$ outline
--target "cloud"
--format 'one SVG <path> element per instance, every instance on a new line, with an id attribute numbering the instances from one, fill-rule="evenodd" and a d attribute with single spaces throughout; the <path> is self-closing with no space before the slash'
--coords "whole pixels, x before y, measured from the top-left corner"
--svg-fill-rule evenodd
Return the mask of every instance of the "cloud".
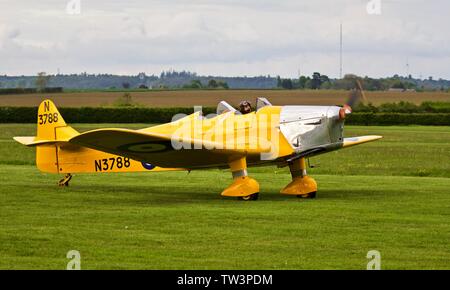
<path id="1" fill-rule="evenodd" d="M 339 23 L 344 23 L 344 71 L 373 76 L 383 76 L 405 73 L 406 61 L 410 63 L 411 72 L 417 76 L 421 74 L 450 78 L 449 64 L 450 44 L 447 28 L 450 22 L 446 14 L 450 7 L 446 1 L 436 0 L 432 5 L 426 1 L 382 0 L 382 15 L 367 15 L 365 0 L 278 1 L 268 0 L 225 1 L 203 0 L 146 1 L 142 0 L 120 1 L 91 1 L 81 0 L 81 15 L 69 15 L 65 13 L 65 1 L 40 1 L 36 3 L 26 3 L 2 0 L 0 4 L 0 55 L 3 59 L 0 74 L 34 74 L 38 71 L 54 72 L 58 67 L 63 72 L 134 73 L 145 71 L 150 74 L 168 68 L 194 70 L 201 74 L 222 75 L 270 75 L 296 76 L 299 70 L 307 75 L 317 71 L 336 77 L 339 72 Z"/>

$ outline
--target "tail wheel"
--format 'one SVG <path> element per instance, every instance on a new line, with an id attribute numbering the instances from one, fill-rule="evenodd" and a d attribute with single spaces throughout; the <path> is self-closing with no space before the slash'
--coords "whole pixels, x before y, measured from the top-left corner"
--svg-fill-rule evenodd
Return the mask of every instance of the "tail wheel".
<path id="1" fill-rule="evenodd" d="M 249 201 L 254 200 L 258 200 L 259 196 L 259 193 L 255 193 L 247 196 L 241 197 L 239 197 L 240 200 Z"/>
<path id="2" fill-rule="evenodd" d="M 317 192 L 312 192 L 307 194 L 301 195 L 297 195 L 298 198 L 312 199 L 316 198 Z"/>
<path id="3" fill-rule="evenodd" d="M 64 178 L 59 181 L 58 184 L 61 187 L 65 187 L 69 186 L 69 183 L 72 178 L 72 175 L 69 173 L 70 174 L 66 174 Z"/>

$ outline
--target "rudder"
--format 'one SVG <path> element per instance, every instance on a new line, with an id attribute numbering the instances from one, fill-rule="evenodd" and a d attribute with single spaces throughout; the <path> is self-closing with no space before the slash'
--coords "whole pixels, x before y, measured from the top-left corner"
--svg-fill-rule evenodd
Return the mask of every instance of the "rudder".
<path id="1" fill-rule="evenodd" d="M 67 125 L 54 103 L 50 100 L 46 99 L 41 103 L 38 110 L 37 123 L 37 132 L 36 141 L 43 140 L 61 142 L 65 142 L 71 138 L 79 134 L 78 132 L 71 127 Z M 50 144 L 36 145 L 36 163 L 38 168 L 42 171 L 52 173 L 58 173 L 60 170 L 58 166 L 58 153 L 59 147 L 57 143 L 48 143 Z"/>

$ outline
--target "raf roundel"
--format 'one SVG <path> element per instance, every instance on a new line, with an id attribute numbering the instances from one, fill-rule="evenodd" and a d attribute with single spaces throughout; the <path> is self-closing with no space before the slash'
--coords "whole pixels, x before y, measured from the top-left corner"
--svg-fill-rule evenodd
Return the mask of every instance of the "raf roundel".
<path id="1" fill-rule="evenodd" d="M 121 150 L 134 153 L 154 153 L 168 151 L 170 148 L 171 143 L 167 141 L 157 142 L 152 141 L 154 142 L 144 142 L 129 144 L 123 145 L 117 148 Z"/>

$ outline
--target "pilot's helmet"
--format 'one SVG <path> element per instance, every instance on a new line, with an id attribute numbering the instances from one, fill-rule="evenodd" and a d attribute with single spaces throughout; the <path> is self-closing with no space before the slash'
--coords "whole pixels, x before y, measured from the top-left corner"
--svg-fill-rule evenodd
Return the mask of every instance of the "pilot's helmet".
<path id="1" fill-rule="evenodd" d="M 241 102 L 240 101 L 239 108 L 239 109 L 242 114 L 246 114 L 251 112 L 252 111 L 251 104 L 249 101 L 245 100 Z"/>

